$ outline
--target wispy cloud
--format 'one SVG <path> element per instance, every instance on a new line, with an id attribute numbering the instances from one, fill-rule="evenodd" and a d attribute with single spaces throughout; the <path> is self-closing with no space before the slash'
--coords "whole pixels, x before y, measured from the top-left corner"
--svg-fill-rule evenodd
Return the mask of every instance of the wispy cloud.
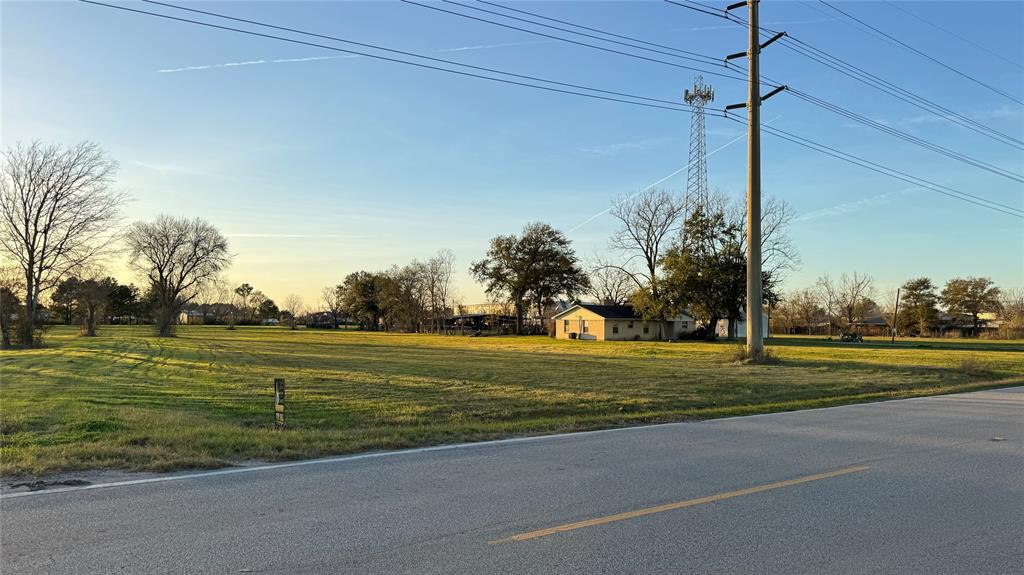
<path id="1" fill-rule="evenodd" d="M 891 199 L 897 196 L 905 194 L 922 188 L 918 186 L 892 191 L 849 202 L 842 203 L 831 207 L 808 212 L 797 217 L 793 222 L 803 222 L 826 217 L 842 216 L 872 208 L 890 203 Z"/>
<path id="2" fill-rule="evenodd" d="M 667 142 L 676 140 L 677 138 L 665 137 L 660 138 L 616 143 L 601 145 L 578 147 L 578 150 L 586 153 L 607 156 L 613 156 L 626 151 L 634 151 L 643 150 L 666 143 Z"/>
<path id="3" fill-rule="evenodd" d="M 284 233 L 227 233 L 225 236 L 235 238 L 251 238 L 284 239 L 360 239 L 366 236 L 359 236 L 340 234 L 306 234 Z"/>
<path id="4" fill-rule="evenodd" d="M 337 56 L 318 56 L 297 58 L 264 59 L 244 61 L 213 64 L 189 66 L 156 70 L 159 73 L 174 73 L 237 67 L 281 63 L 291 63 L 356 58 L 360 56 L 354 55 L 341 55 Z"/>
<path id="5" fill-rule="evenodd" d="M 536 41 L 529 41 L 502 43 L 466 46 L 450 48 L 444 48 L 436 51 L 440 53 L 494 49 L 508 47 L 526 46 L 533 45 L 550 44 L 556 42 L 556 40 L 540 40 Z"/>
<path id="6" fill-rule="evenodd" d="M 943 122 L 950 120 L 957 121 L 952 115 L 922 114 L 921 115 L 909 116 L 893 120 L 877 117 L 870 118 L 874 121 L 886 126 L 901 126 L 905 127 L 925 125 Z M 1004 119 L 1018 117 L 1021 113 L 1020 109 L 1010 106 L 1002 106 L 997 108 L 968 112 L 961 115 L 975 121 Z M 848 122 L 842 125 L 848 128 L 868 128 L 864 124 Z"/>
<path id="7" fill-rule="evenodd" d="M 271 64 L 296 63 L 331 60 L 360 58 L 362 56 L 355 54 L 348 54 L 344 55 L 317 56 L 294 58 L 261 59 L 233 62 L 187 66 L 175 68 L 157 69 L 157 73 L 164 74 L 252 66 Z M 439 49 L 434 52 L 440 53 L 482 50 L 531 45 L 547 44 L 557 42 L 553 40 L 542 40 L 540 41 L 529 41 L 465 46 Z"/>
<path id="8" fill-rule="evenodd" d="M 198 169 L 170 164 L 165 164 L 134 160 L 132 164 L 146 169 L 162 173 L 171 173 L 189 175 L 202 176 L 209 175 L 208 173 Z"/>

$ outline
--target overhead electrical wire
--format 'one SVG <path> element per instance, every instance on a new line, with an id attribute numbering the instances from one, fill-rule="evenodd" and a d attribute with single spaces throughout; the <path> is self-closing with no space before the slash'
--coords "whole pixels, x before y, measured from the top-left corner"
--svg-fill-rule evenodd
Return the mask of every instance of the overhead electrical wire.
<path id="1" fill-rule="evenodd" d="M 918 177 L 860 157 L 771 126 L 762 125 L 762 130 L 772 135 L 818 152 L 887 176 L 907 182 L 937 193 L 1024 220 L 1024 209 L 1017 208 L 962 191 Z M 731 120 L 744 125 L 746 120 L 735 116 L 728 116 Z"/>
<path id="2" fill-rule="evenodd" d="M 457 70 L 375 54 L 332 46 L 206 22 L 91 0 L 78 0 L 84 3 L 212 28 L 329 50 L 470 77 L 554 92 L 672 111 L 690 113 L 690 109 L 685 104 L 668 100 L 640 96 L 550 80 L 477 66 L 365 44 L 243 19 L 150 0 L 141 0 L 144 2 L 234 20 L 307 35 L 328 38 L 336 41 L 371 47 L 379 50 L 402 54 L 477 70 L 499 74 L 588 91 L 621 96 L 617 98 L 545 86 Z M 711 116 L 722 112 L 713 109 Z M 625 100 L 621 98 L 633 98 L 640 101 Z"/>
<path id="3" fill-rule="evenodd" d="M 1024 150 L 1024 141 L 986 125 L 910 91 L 812 45 L 794 36 L 788 34 L 778 42 L 786 48 L 873 88 L 929 113 L 1006 145 L 1019 149 Z M 706 10 L 699 10 L 695 7 L 672 0 L 665 0 L 665 2 L 721 18 L 745 26 L 749 23 L 739 15 L 723 12 L 717 13 Z M 778 32 L 762 26 L 762 35 L 766 37 Z M 691 4 L 702 5 L 691 0 L 686 0 Z"/>
<path id="4" fill-rule="evenodd" d="M 789 87 L 789 91 L 799 98 L 814 105 L 903 140 L 963 162 L 968 165 L 979 168 L 1020 183 L 1024 183 L 1024 176 L 930 142 L 871 119 L 826 100 Z M 565 20 L 554 19 L 537 13 L 506 6 L 486 0 L 477 0 L 477 2 L 537 18 L 600 33 L 629 39 L 635 42 L 645 41 L 611 33 L 607 31 L 581 25 Z M 442 0 L 448 3 L 483 11 L 487 13 L 502 16 L 537 25 L 548 26 L 532 20 L 505 15 L 495 11 L 478 8 L 450 0 Z M 776 88 L 783 83 L 761 76 L 772 84 L 771 88 Z M 655 45 L 665 49 L 674 50 L 671 46 Z M 558 30 L 572 31 L 556 27 Z M 587 36 L 602 39 L 588 34 Z"/>
<path id="5" fill-rule="evenodd" d="M 893 8 L 902 12 L 923 23 L 977 48 L 1018 68 L 1024 69 L 1024 64 L 1010 59 L 996 51 L 988 48 L 956 32 L 935 23 L 907 9 L 902 7 L 898 4 L 889 0 L 881 0 Z"/>
<path id="6" fill-rule="evenodd" d="M 971 75 L 932 56 L 887 33 L 867 22 L 839 8 L 826 0 L 817 1 L 843 16 L 881 35 L 897 45 L 952 72 L 1016 103 L 1024 106 L 1024 100 L 1003 91 Z"/>
<path id="7" fill-rule="evenodd" d="M 702 73 L 708 75 L 742 81 L 747 81 L 742 76 L 709 70 L 650 57 L 603 46 L 593 44 L 508 24 L 436 6 L 423 3 L 413 0 L 400 0 L 405 3 L 440 12 L 494 25 L 572 44 L 621 55 L 637 59 Z"/>
<path id="8" fill-rule="evenodd" d="M 221 25 L 91 0 L 78 0 L 84 3 L 206 27 L 362 56 L 466 76 L 569 94 L 680 112 L 690 112 L 679 104 L 665 106 L 612 98 L 509 80 L 409 61 L 321 44 Z M 770 126 L 761 126 L 765 131 L 803 146 L 872 170 L 975 205 L 1024 219 L 1024 211 L 922 179 L 850 154 Z M 148 3 L 238 21 L 315 36 L 334 38 L 294 29 L 288 29 L 270 24 L 179 6 L 154 0 L 142 0 Z M 727 119 L 743 123 L 741 119 L 726 114 Z M 438 59 L 408 53 L 414 56 L 429 59 Z M 556 82 L 537 78 L 536 81 L 556 83 Z M 506 74 L 505 72 L 493 71 L 492 73 Z M 381 47 L 374 47 L 381 50 L 391 50 Z M 640 97 L 627 95 L 632 98 Z M 337 39 L 342 42 L 349 41 Z"/>

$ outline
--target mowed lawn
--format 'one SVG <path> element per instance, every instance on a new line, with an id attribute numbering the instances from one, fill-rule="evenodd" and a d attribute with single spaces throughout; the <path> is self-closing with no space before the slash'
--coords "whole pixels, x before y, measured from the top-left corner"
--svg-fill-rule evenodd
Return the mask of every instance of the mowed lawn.
<path id="1" fill-rule="evenodd" d="M 517 435 L 778 411 L 1024 383 L 1024 341 L 914 340 L 844 344 L 813 338 L 773 338 L 770 348 L 782 359 L 779 365 L 755 366 L 733 364 L 726 358 L 737 343 L 559 342 L 545 337 L 466 337 L 253 327 L 186 326 L 173 338 L 154 338 L 149 327 L 103 327 L 96 338 L 78 337 L 76 328 L 51 329 L 45 349 L 0 353 L 0 471 L 9 476 L 86 469 L 170 470 L 485 439 Z M 273 430 L 273 384 L 275 376 L 287 381 L 287 430 Z"/>

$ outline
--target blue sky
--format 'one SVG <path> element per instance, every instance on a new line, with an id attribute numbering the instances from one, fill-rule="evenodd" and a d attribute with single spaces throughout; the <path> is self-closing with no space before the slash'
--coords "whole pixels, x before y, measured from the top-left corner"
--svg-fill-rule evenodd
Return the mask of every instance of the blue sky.
<path id="1" fill-rule="evenodd" d="M 541 220 L 567 231 L 582 257 L 605 252 L 615 222 L 606 214 L 584 223 L 618 195 L 638 190 L 687 165 L 689 115 L 521 88 L 178 23 L 72 2 L 4 2 L 2 9 L 2 140 L 97 141 L 122 164 L 118 184 L 133 195 L 127 218 L 150 218 L 159 213 L 207 218 L 230 236 L 235 262 L 227 277 L 237 284 L 246 280 L 278 300 L 293 291 L 314 302 L 320 289 L 359 269 L 381 269 L 450 248 L 456 253 L 460 299 L 470 304 L 484 299 L 466 271 L 495 234 L 516 232 L 528 221 Z M 804 264 L 786 280 L 791 289 L 811 284 L 817 276 L 855 270 L 872 274 L 882 290 L 923 274 L 941 283 L 956 275 L 986 275 L 1005 287 L 1024 286 L 1024 222 L 891 179 L 764 135 L 763 193 L 783 198 L 800 214 L 791 231 Z M 557 42 L 396 2 L 205 2 L 189 6 L 504 70 L 675 101 L 693 80 L 693 72 Z M 1012 136 L 1024 140 L 1024 107 L 858 30 L 816 2 L 763 1 L 762 21 Z M 766 102 L 762 114 L 774 126 L 973 194 L 1024 208 L 1023 186 L 831 115 L 785 93 Z M 1004 168 L 1024 172 L 1022 151 L 991 141 L 857 83 L 775 44 L 763 52 L 762 73 L 865 115 Z M 517 2 L 522 9 L 718 57 L 745 48 L 745 30 L 718 19 L 661 2 L 579 2 Z M 840 2 L 844 9 L 1003 90 L 1024 98 L 1024 70 L 933 29 L 883 2 Z M 1024 2 L 902 2 L 902 7 L 1024 64 Z M 746 149 L 742 139 L 709 157 L 710 186 L 738 198 L 745 190 Z M 708 150 L 719 148 L 742 134 L 739 124 L 708 118 Z M 712 78 L 718 106 L 744 100 L 743 82 Z M 685 170 L 663 185 L 685 189 Z M 133 1 L 125 6 L 173 12 Z M 123 265 L 113 262 L 112 271 L 128 280 Z"/>

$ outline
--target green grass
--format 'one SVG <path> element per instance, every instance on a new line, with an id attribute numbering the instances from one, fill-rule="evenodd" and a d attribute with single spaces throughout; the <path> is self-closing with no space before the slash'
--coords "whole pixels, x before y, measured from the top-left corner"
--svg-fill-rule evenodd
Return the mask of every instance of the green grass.
<path id="1" fill-rule="evenodd" d="M 800 337 L 774 338 L 771 348 L 781 361 L 778 365 L 736 365 L 727 360 L 734 343 L 581 342 L 534 337 L 468 337 L 328 331 L 188 326 L 171 339 L 153 338 L 148 327 L 103 327 L 98 338 L 77 337 L 77 329 L 57 328 L 48 333 L 47 348 L 0 353 L 0 472 L 11 476 L 82 469 L 166 470 L 220 466 L 251 460 L 274 460 L 530 434 L 797 409 L 1024 383 L 1024 342 L 904 340 L 894 346 L 880 340 L 852 345 Z M 287 430 L 273 430 L 272 378 L 287 379 Z"/>

